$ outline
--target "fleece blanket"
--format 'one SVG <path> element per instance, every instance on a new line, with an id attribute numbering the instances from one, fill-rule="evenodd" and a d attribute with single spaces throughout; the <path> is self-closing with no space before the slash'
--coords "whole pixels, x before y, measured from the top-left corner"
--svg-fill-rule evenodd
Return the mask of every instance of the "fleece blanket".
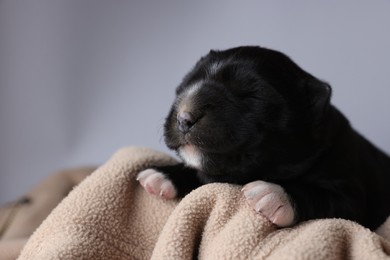
<path id="1" fill-rule="evenodd" d="M 35 230 L 49 214 L 53 208 L 57 206 L 60 201 L 70 192 L 73 187 L 79 183 L 88 175 L 96 169 L 96 167 L 83 167 L 60 171 L 52 174 L 34 187 L 17 201 L 8 203 L 0 207 L 0 260 L 7 260 L 16 259 L 27 240 Z"/>
<path id="2" fill-rule="evenodd" d="M 128 147 L 119 151 L 106 163 L 81 182 L 51 213 L 29 239 L 18 259 L 328 259 L 390 259 L 390 220 L 383 224 L 379 235 L 353 222 L 340 219 L 324 219 L 305 222 L 291 228 L 278 229 L 266 219 L 256 213 L 245 203 L 239 186 L 227 184 L 209 184 L 198 188 L 181 200 L 166 201 L 146 193 L 135 179 L 137 172 L 153 165 L 161 165 L 174 164 L 175 160 L 163 153 L 143 148 Z"/>

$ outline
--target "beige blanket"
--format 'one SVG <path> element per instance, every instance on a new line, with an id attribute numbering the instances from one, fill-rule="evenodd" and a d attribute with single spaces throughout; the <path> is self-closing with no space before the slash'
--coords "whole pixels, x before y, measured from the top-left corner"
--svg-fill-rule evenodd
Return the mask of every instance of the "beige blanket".
<path id="1" fill-rule="evenodd" d="M 245 204 L 239 186 L 224 184 L 210 184 L 197 189 L 180 201 L 165 201 L 147 194 L 135 180 L 135 175 L 143 169 L 151 165 L 161 165 L 175 163 L 173 159 L 164 154 L 147 149 L 130 147 L 118 151 L 110 160 L 82 182 L 56 207 L 31 237 L 24 248 L 19 259 L 195 259 L 364 259 L 390 259 L 390 220 L 383 225 L 382 237 L 355 223 L 339 219 L 328 219 L 305 222 L 295 227 L 286 229 L 277 229 L 264 218 L 256 214 Z"/>
<path id="2" fill-rule="evenodd" d="M 87 176 L 97 167 L 84 167 L 82 168 L 70 169 L 58 172 L 51 175 L 31 189 L 21 198 L 17 201 L 1 205 L 0 210 L 0 260 L 7 260 L 16 259 L 27 240 L 34 231 L 66 195 L 70 192 L 72 188 L 83 180 Z"/>

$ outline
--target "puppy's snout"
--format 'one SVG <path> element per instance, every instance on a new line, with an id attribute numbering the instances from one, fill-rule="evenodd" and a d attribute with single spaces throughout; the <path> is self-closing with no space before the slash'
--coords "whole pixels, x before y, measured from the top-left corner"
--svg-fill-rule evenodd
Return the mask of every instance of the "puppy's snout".
<path id="1" fill-rule="evenodd" d="M 177 114 L 177 125 L 179 130 L 184 133 L 188 132 L 192 126 L 196 123 L 197 120 L 195 116 L 191 113 L 182 111 Z"/>

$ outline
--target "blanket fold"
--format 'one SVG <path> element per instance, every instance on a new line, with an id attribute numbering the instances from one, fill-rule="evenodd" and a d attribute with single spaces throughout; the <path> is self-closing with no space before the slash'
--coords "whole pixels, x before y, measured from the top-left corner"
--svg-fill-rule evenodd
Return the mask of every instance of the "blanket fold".
<path id="1" fill-rule="evenodd" d="M 200 187 L 181 200 L 166 201 L 146 193 L 134 178 L 138 172 L 153 165 L 166 165 L 175 163 L 174 159 L 163 153 L 144 148 L 130 147 L 120 150 L 106 163 L 81 182 L 51 213 L 29 239 L 18 259 L 197 259 L 377 259 L 389 259 L 390 247 L 389 220 L 383 225 L 381 236 L 353 222 L 339 219 L 327 219 L 304 222 L 292 228 L 278 229 L 267 220 L 251 210 L 244 200 L 239 186 L 227 184 L 211 184 Z"/>
<path id="2" fill-rule="evenodd" d="M 69 193 L 71 189 L 85 178 L 89 174 L 97 168 L 95 167 L 84 167 L 80 168 L 69 169 L 57 172 L 51 175 L 42 181 L 30 190 L 24 195 L 16 201 L 5 204 L 0 207 L 0 260 L 16 259 L 27 240 L 42 222 L 49 214 L 53 208 L 57 206 L 60 201 Z"/>

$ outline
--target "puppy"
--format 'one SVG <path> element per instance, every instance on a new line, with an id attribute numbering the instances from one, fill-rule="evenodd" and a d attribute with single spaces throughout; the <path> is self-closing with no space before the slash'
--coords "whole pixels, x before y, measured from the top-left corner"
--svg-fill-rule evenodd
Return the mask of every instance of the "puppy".
<path id="1" fill-rule="evenodd" d="M 343 218 L 355 221 L 371 229 L 378 227 L 390 214 L 390 158 L 351 128 L 347 119 L 330 103 L 331 89 L 329 85 L 307 73 L 282 53 L 265 48 L 248 46 L 219 51 L 213 51 L 201 58 L 176 89 L 176 98 L 166 120 L 164 127 L 165 142 L 169 148 L 175 150 L 184 162 L 176 165 L 150 168 L 138 174 L 138 180 L 149 193 L 168 199 L 182 197 L 201 185 L 214 182 L 223 182 L 244 185 L 243 194 L 251 207 L 279 227 L 287 227 L 301 221 L 320 218 Z"/>

